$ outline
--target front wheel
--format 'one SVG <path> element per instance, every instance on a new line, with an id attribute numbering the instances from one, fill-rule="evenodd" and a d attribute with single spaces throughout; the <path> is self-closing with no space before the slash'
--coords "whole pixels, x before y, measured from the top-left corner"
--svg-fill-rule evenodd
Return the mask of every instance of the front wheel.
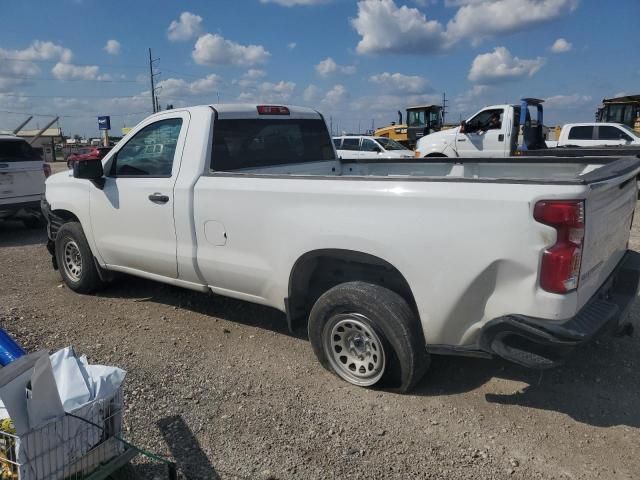
<path id="1" fill-rule="evenodd" d="M 55 251 L 57 262 L 62 279 L 69 288 L 79 293 L 90 293 L 102 287 L 104 283 L 100 278 L 93 256 L 81 226 L 79 222 L 70 222 L 63 224 L 57 234 L 55 244 Z"/>
<path id="2" fill-rule="evenodd" d="M 417 319 L 407 302 L 397 293 L 377 285 L 357 281 L 345 283 L 332 288 L 321 296 L 313 307 L 309 319 L 309 337 L 316 356 L 323 366 L 351 384 L 364 387 L 385 386 L 405 392 L 411 389 L 421 378 L 428 367 L 429 357 L 426 351 L 424 337 Z"/>

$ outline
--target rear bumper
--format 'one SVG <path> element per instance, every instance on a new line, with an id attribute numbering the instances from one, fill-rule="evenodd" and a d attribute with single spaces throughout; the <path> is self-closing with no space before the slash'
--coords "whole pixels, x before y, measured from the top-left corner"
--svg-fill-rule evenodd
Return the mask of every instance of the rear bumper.
<path id="1" fill-rule="evenodd" d="M 480 339 L 480 348 L 485 352 L 496 355 L 527 367 L 538 368 L 550 368 L 558 365 L 577 347 L 588 342 L 599 335 L 616 332 L 621 328 L 627 313 L 637 294 L 640 281 L 640 253 L 628 251 L 604 284 L 581 310 L 573 317 L 561 323 L 515 314 L 497 318 L 489 322 L 483 329 Z"/>
<path id="2" fill-rule="evenodd" d="M 14 203 L 0 203 L 0 219 L 5 218 L 17 218 L 23 216 L 32 216 L 40 213 L 40 200 L 30 201 L 25 201 L 19 200 Z"/>

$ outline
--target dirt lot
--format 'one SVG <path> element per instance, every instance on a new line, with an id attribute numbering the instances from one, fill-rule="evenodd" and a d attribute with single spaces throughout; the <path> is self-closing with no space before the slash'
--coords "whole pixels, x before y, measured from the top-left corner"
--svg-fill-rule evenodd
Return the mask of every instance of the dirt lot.
<path id="1" fill-rule="evenodd" d="M 63 287 L 43 245 L 45 233 L 30 231 L 15 223 L 0 223 L 0 323 L 29 350 L 55 349 L 72 344 L 93 362 L 117 365 L 129 371 L 126 389 L 128 436 L 140 446 L 175 458 L 186 478 L 261 479 L 325 478 L 552 479 L 636 479 L 640 477 L 640 345 L 637 332 L 632 338 L 605 339 L 576 354 L 565 367 L 539 374 L 500 361 L 439 357 L 414 393 L 403 395 L 352 387 L 320 368 L 305 337 L 288 335 L 284 317 L 280 312 L 242 302 L 186 291 L 126 276 L 97 296 L 80 296 Z M 160 478 L 160 469 L 141 464 L 135 469 L 146 478 Z M 640 226 L 634 226 L 633 248 L 640 248 Z M 637 305 L 631 315 L 639 327 L 640 310 Z"/>

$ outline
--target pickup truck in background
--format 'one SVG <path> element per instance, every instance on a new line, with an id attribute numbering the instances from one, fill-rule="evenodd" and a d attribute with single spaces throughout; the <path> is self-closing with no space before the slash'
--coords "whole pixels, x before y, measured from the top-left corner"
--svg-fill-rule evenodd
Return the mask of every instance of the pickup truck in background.
<path id="1" fill-rule="evenodd" d="M 543 133 L 543 100 L 524 98 L 520 105 L 496 105 L 485 107 L 459 126 L 451 129 L 442 130 L 423 137 L 418 142 L 416 148 L 416 157 L 483 157 L 544 156 L 570 157 L 583 156 L 619 156 L 640 154 L 640 146 L 624 142 L 624 146 L 604 146 L 606 144 L 576 145 L 583 148 L 570 148 L 566 145 L 561 148 L 548 148 Z M 606 126 L 607 124 L 593 124 Z M 617 131 L 616 138 L 620 138 Z M 593 136 L 594 130 L 590 130 Z"/>
<path id="2" fill-rule="evenodd" d="M 640 170 L 639 158 L 575 158 L 562 163 L 546 158 L 527 157 L 517 164 L 497 158 L 473 159 L 339 160 L 322 114 L 310 109 L 284 106 L 230 104 L 181 108 L 154 114 L 135 127 L 102 161 L 81 161 L 48 179 L 42 207 L 48 220 L 49 252 L 68 288 L 85 294 L 99 289 L 121 272 L 202 292 L 210 292 L 273 307 L 285 313 L 291 329 L 306 325 L 312 348 L 321 364 L 351 384 L 362 386 L 381 385 L 407 392 L 427 370 L 431 353 L 504 358 L 529 367 L 546 368 L 558 365 L 572 349 L 608 329 L 620 329 L 637 292 L 640 273 L 638 255 L 626 249 L 636 202 L 636 176 Z"/>
<path id="3" fill-rule="evenodd" d="M 0 139 L 0 220 L 20 220 L 29 228 L 43 228 L 43 221 L 40 206 L 40 200 L 45 188 L 45 179 L 51 172 L 49 165 L 45 163 L 36 151 L 24 139 L 11 135 L 1 134 Z"/>
<path id="4" fill-rule="evenodd" d="M 640 136 L 631 128 L 626 125 L 618 123 L 602 123 L 591 122 L 587 123 L 575 123 L 567 124 L 562 127 L 557 141 L 551 141 L 547 140 L 546 144 L 548 148 L 561 147 L 590 147 L 635 145 L 640 146 Z"/>

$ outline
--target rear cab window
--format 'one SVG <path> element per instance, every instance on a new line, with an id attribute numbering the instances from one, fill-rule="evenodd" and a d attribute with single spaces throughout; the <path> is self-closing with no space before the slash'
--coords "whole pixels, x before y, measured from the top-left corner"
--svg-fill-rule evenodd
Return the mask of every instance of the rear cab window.
<path id="1" fill-rule="evenodd" d="M 40 155 L 25 141 L 21 139 L 0 139 L 0 163 L 8 163 L 26 161 L 40 161 L 41 159 Z"/>
<path id="2" fill-rule="evenodd" d="M 322 119 L 291 119 L 261 118 L 259 119 L 217 119 L 214 125 L 213 146 L 210 166 L 212 171 L 228 172 L 252 168 L 335 160 L 335 151 L 325 123 Z"/>
<path id="3" fill-rule="evenodd" d="M 599 125 L 598 130 L 598 140 L 617 140 L 632 141 L 631 137 L 617 127 L 604 125 L 606 126 Z"/>

